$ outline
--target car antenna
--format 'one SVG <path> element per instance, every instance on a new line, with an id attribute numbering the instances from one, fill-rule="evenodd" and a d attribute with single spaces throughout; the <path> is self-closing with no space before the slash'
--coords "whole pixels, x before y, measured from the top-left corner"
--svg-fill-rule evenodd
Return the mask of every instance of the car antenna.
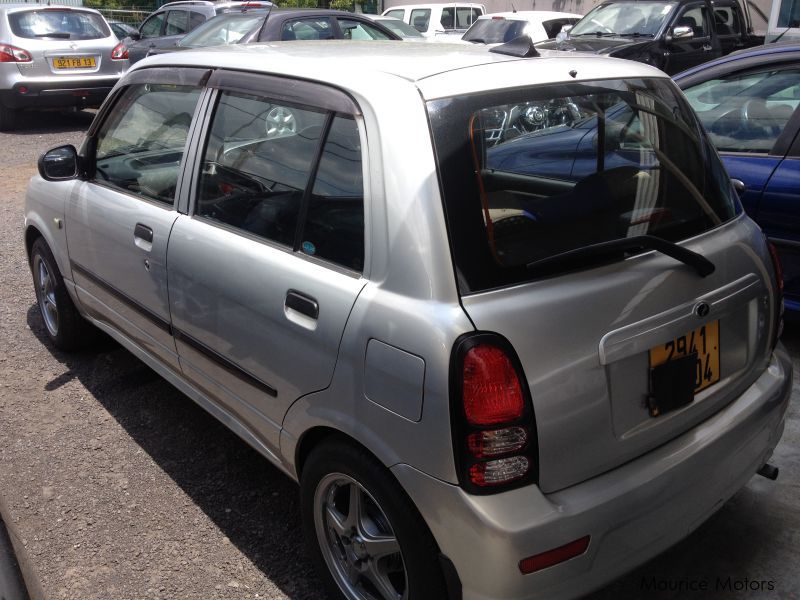
<path id="1" fill-rule="evenodd" d="M 512 12 L 514 13 L 518 12 L 517 11 L 513 3 L 513 1 L 511 4 Z"/>
<path id="2" fill-rule="evenodd" d="M 795 27 L 800 26 L 800 24 L 798 21 L 794 21 L 789 23 L 789 26 L 774 39 L 769 42 L 772 43 L 776 43 L 791 29 Z"/>
<path id="3" fill-rule="evenodd" d="M 508 55 L 522 58 L 537 57 L 541 55 L 536 49 L 532 40 L 528 35 L 522 35 L 508 42 L 492 48 L 488 51 L 490 52 Z"/>

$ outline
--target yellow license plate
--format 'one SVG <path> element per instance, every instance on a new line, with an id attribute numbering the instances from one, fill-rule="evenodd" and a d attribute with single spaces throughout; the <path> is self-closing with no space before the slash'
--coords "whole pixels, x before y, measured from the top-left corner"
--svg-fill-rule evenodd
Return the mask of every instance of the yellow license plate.
<path id="1" fill-rule="evenodd" d="M 79 69 L 92 68 L 96 67 L 96 62 L 94 57 L 59 57 L 53 59 L 53 65 L 55 69 Z"/>
<path id="2" fill-rule="evenodd" d="M 714 384 L 720 379 L 719 342 L 719 322 L 715 320 L 668 342 L 650 349 L 650 367 L 652 368 L 673 360 L 695 353 L 697 353 L 694 392 L 696 393 Z"/>

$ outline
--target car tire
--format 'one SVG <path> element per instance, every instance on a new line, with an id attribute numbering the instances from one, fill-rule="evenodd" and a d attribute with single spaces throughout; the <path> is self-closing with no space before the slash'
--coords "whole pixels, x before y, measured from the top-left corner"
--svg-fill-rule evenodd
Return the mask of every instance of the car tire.
<path id="1" fill-rule="evenodd" d="M 19 112 L 0 103 L 0 131 L 13 131 L 16 127 L 16 120 Z"/>
<path id="2" fill-rule="evenodd" d="M 330 439 L 315 449 L 305 463 L 300 480 L 300 499 L 304 534 L 310 555 L 326 585 L 330 597 L 351 600 L 393 599 L 418 600 L 441 600 L 449 597 L 439 562 L 439 551 L 434 539 L 416 508 L 400 486 L 385 467 L 362 448 L 336 439 Z M 352 499 L 358 500 L 355 514 L 351 512 Z"/>
<path id="3" fill-rule="evenodd" d="M 40 237 L 33 243 L 31 251 L 31 269 L 39 312 L 42 317 L 45 331 L 54 346 L 65 351 L 72 351 L 84 348 L 96 340 L 98 331 L 80 315 L 69 294 L 52 252 L 44 239 Z"/>

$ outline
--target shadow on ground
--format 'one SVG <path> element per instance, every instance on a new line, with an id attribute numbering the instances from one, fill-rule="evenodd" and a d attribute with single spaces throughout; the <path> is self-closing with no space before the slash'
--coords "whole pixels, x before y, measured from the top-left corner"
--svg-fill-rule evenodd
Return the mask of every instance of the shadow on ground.
<path id="1" fill-rule="evenodd" d="M 48 383 L 47 389 L 52 390 L 76 378 L 159 466 L 219 528 L 226 537 L 276 585 L 290 597 L 312 598 L 323 586 L 312 574 L 311 564 L 304 550 L 300 525 L 297 486 L 225 427 L 117 343 L 105 336 L 93 350 L 72 354 L 63 353 L 52 346 L 44 330 L 38 307 L 34 304 L 28 309 L 27 322 L 32 332 L 68 371 Z M 301 595 L 297 590 L 300 568 L 305 589 Z"/>
<path id="2" fill-rule="evenodd" d="M 27 321 L 33 333 L 69 371 L 48 383 L 50 391 L 76 377 L 132 437 L 218 527 L 266 576 L 289 596 L 300 565 L 311 565 L 302 546 L 296 485 L 222 425 L 124 349 L 107 337 L 95 351 L 69 355 L 52 348 L 46 336 L 36 304 L 28 310 Z M 697 598 L 722 600 L 734 597 L 789 598 L 800 585 L 795 562 L 799 557 L 794 534 L 797 506 L 782 504 L 774 486 L 780 484 L 756 477 L 688 538 L 600 591 L 588 596 L 587 600 L 671 599 Z M 783 340 L 795 358 L 800 352 L 800 324 L 789 324 Z M 323 589 L 312 574 L 308 580 L 308 590 Z M 781 477 L 797 479 L 797 473 L 784 472 Z M 310 598 L 307 593 L 295 597 Z"/>

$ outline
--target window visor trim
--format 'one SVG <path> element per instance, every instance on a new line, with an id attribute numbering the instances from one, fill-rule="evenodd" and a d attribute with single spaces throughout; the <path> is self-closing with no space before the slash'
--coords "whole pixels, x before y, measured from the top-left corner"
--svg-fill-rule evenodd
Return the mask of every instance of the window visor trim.
<path id="1" fill-rule="evenodd" d="M 221 69 L 213 72 L 207 84 L 208 87 L 243 93 L 268 97 L 272 99 L 303 105 L 312 106 L 333 112 L 354 116 L 361 115 L 361 111 L 353 99 L 342 90 L 319 83 L 287 77 L 263 74 L 247 73 Z"/>

